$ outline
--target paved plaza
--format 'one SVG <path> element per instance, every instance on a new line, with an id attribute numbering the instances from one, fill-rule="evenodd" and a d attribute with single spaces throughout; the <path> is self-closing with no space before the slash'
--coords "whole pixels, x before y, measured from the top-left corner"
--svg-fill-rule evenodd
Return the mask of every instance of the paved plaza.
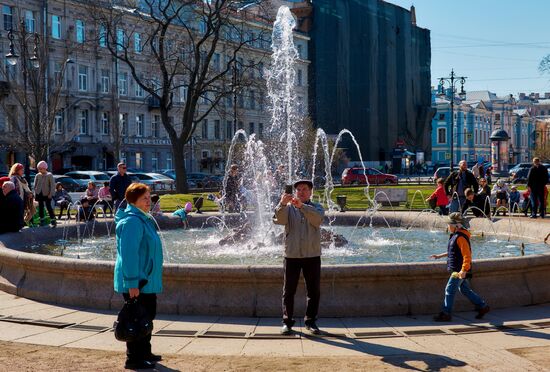
<path id="1" fill-rule="evenodd" d="M 152 343 L 155 352 L 160 353 L 165 357 L 156 370 L 335 370 L 384 370 L 405 369 L 433 371 L 461 369 L 466 370 L 531 371 L 550 370 L 550 304 L 494 310 L 482 322 L 474 319 L 475 312 L 456 313 L 452 323 L 434 323 L 429 315 L 361 318 L 321 318 L 319 324 L 325 334 L 319 336 L 309 335 L 299 324 L 293 336 L 279 336 L 280 320 L 275 318 L 232 318 L 228 317 L 160 315 L 156 319 Z M 0 370 L 75 370 L 122 369 L 125 345 L 115 340 L 112 330 L 115 312 L 51 305 L 0 292 L 0 346 L 9 352 L 0 357 Z M 27 360 L 33 360 L 33 365 L 27 365 Z"/>

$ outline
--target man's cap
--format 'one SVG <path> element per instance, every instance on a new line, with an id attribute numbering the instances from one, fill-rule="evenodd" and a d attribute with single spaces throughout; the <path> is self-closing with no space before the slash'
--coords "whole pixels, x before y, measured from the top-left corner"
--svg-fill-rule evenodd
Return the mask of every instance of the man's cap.
<path id="1" fill-rule="evenodd" d="M 469 228 L 469 223 L 460 212 L 453 212 L 455 213 L 451 213 L 448 217 L 447 223 L 453 225 L 463 225 L 461 226 L 467 229 Z"/>
<path id="2" fill-rule="evenodd" d="M 295 187 L 293 188 L 297 188 L 298 185 L 302 184 L 306 184 L 311 188 L 313 188 L 313 183 L 309 180 L 305 179 L 301 179 L 303 180 L 296 181 L 293 186 Z"/>

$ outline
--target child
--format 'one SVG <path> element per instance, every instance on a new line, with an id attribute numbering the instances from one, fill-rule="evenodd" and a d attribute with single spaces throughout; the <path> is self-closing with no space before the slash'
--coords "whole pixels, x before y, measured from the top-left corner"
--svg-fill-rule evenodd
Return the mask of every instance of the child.
<path id="1" fill-rule="evenodd" d="M 95 219 L 95 208 L 93 208 L 90 204 L 89 200 L 87 198 L 83 198 L 80 202 L 81 202 L 81 206 L 78 210 L 78 213 L 77 220 L 86 222 Z"/>
<path id="2" fill-rule="evenodd" d="M 154 194 L 152 195 L 151 196 L 151 201 L 152 205 L 151 210 L 150 212 L 152 216 L 157 217 L 164 215 L 160 208 L 160 201 L 159 203 L 160 198 L 159 195 L 155 194 Z"/>
<path id="3" fill-rule="evenodd" d="M 490 218 L 490 203 L 486 203 L 486 199 L 485 199 L 479 194 L 476 195 L 472 189 L 468 188 L 465 191 L 465 195 L 466 199 L 462 207 L 461 212 L 463 216 L 468 212 L 469 207 L 475 217 L 480 217 L 484 215 Z"/>
<path id="4" fill-rule="evenodd" d="M 447 257 L 447 270 L 451 273 L 445 291 L 445 297 L 441 312 L 434 317 L 434 321 L 443 322 L 452 320 L 452 310 L 455 296 L 457 289 L 471 301 L 475 306 L 478 313 L 475 318 L 482 319 L 484 315 L 490 311 L 490 307 L 486 304 L 484 300 L 470 288 L 469 280 L 472 276 L 472 258 L 470 238 L 471 234 L 468 230 L 469 224 L 460 213 L 456 212 L 450 214 L 448 218 L 448 227 L 451 234 L 449 239 L 447 251 L 446 253 L 432 255 L 431 258 L 438 259 L 443 257 Z"/>
<path id="5" fill-rule="evenodd" d="M 439 206 L 439 215 L 448 215 L 449 210 L 447 206 L 449 203 L 449 201 L 445 191 L 443 178 L 437 178 L 437 186 L 436 190 L 432 193 L 430 197 L 426 199 L 426 202 L 435 202 L 435 206 Z M 431 208 L 434 209 L 436 208 Z"/>
<path id="6" fill-rule="evenodd" d="M 107 211 L 108 208 L 110 212 L 110 217 L 112 217 L 113 211 L 113 207 L 111 203 L 112 201 L 112 196 L 110 192 L 109 183 L 110 182 L 106 181 L 103 183 L 103 187 L 99 188 L 98 196 L 99 200 L 103 207 L 104 213 L 105 215 Z"/>
<path id="7" fill-rule="evenodd" d="M 192 204 L 191 202 L 187 202 L 184 208 L 181 208 L 181 206 L 177 206 L 180 207 L 175 211 L 173 212 L 173 216 L 179 216 L 183 224 L 184 228 L 188 228 L 188 215 L 192 210 Z"/>
<path id="8" fill-rule="evenodd" d="M 520 200 L 521 195 L 517 189 L 517 185 L 516 187 L 515 185 L 511 187 L 511 191 L 509 195 L 510 205 L 510 206 L 512 212 L 519 210 Z"/>

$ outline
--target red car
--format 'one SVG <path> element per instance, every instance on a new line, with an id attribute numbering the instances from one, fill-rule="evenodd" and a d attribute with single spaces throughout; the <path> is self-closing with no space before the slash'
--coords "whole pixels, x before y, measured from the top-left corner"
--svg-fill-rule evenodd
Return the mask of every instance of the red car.
<path id="1" fill-rule="evenodd" d="M 390 174 L 385 174 L 373 168 L 366 168 L 365 170 L 361 167 L 355 167 L 353 168 L 347 168 L 343 171 L 342 176 L 342 185 L 365 184 L 367 183 L 367 177 L 368 179 L 368 183 L 372 185 L 387 184 L 397 184 L 398 180 L 397 176 Z M 364 175 L 366 170 L 366 176 Z"/>

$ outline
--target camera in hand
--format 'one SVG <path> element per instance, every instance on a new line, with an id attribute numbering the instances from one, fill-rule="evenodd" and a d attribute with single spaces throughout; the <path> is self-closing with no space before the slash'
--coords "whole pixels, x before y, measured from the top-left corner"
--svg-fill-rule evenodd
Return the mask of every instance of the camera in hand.
<path id="1" fill-rule="evenodd" d="M 293 186 L 291 185 L 285 185 L 285 193 L 288 194 L 293 194 Z"/>

